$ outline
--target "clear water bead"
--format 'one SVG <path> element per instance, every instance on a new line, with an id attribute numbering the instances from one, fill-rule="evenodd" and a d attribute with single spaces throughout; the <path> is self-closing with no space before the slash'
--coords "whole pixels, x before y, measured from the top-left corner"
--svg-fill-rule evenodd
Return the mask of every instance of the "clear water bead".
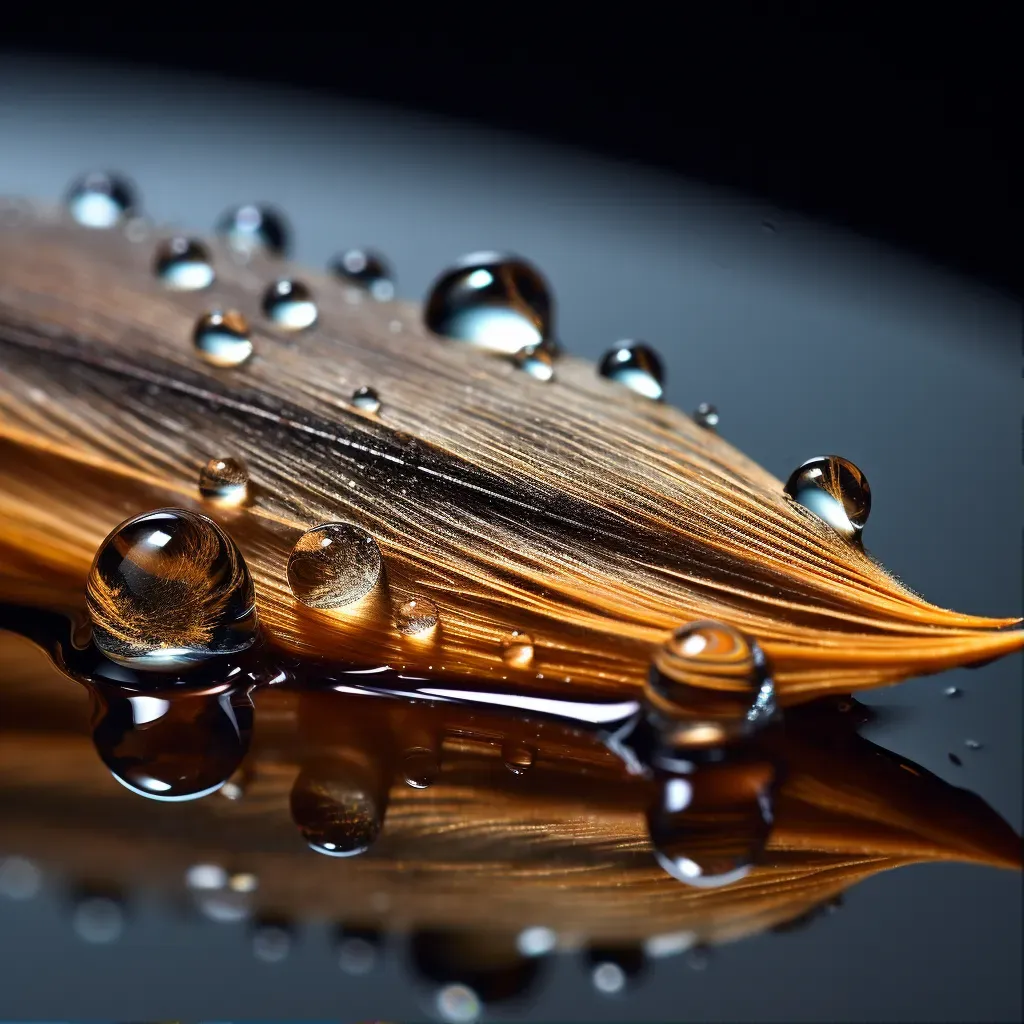
<path id="1" fill-rule="evenodd" d="M 382 558 L 378 545 L 372 536 L 360 527 L 349 523 L 326 523 L 308 530 L 297 541 L 289 558 L 287 572 L 290 587 L 295 597 L 309 607 L 324 610 L 345 608 L 366 596 L 378 583 L 382 570 Z"/>
<path id="2" fill-rule="evenodd" d="M 785 493 L 849 540 L 858 538 L 869 517 L 871 505 L 871 492 L 866 477 L 856 465 L 840 457 L 831 455 L 812 458 L 801 465 L 792 473 L 785 486 Z"/>
<path id="3" fill-rule="evenodd" d="M 74 181 L 68 190 L 65 201 L 70 215 L 80 225 L 91 228 L 108 229 L 117 226 L 134 212 L 137 202 L 134 188 L 128 180 L 113 172 L 95 171 L 86 174 Z"/>
<path id="4" fill-rule="evenodd" d="M 601 376 L 627 387 L 638 394 L 653 400 L 659 400 L 663 398 L 664 371 L 660 356 L 651 348 L 641 341 L 623 341 L 605 353 L 598 365 L 598 371 Z"/>
<path id="5" fill-rule="evenodd" d="M 154 272 L 167 289 L 182 291 L 202 290 L 210 286 L 216 277 L 208 249 L 199 241 L 182 236 L 176 236 L 159 243 L 154 260 Z"/>
<path id="6" fill-rule="evenodd" d="M 224 368 L 240 366 L 252 355 L 253 349 L 249 325 L 241 313 L 234 310 L 214 310 L 204 314 L 198 319 L 193 332 L 193 342 L 196 352 L 208 363 L 214 366 Z"/>

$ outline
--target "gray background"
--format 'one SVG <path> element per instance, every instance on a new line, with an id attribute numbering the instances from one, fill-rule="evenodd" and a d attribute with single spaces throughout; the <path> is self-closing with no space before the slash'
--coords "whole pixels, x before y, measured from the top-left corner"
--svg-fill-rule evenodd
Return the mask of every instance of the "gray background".
<path id="1" fill-rule="evenodd" d="M 667 399 L 686 408 L 712 400 L 722 412 L 721 433 L 779 477 L 815 453 L 837 452 L 855 461 L 869 476 L 875 501 L 865 541 L 875 555 L 929 600 L 964 611 L 1000 616 L 1021 613 L 1021 315 L 1008 299 L 858 239 L 698 184 L 446 122 L 217 82 L 8 59 L 0 68 L 0 192 L 56 198 L 75 174 L 95 166 L 123 169 L 139 184 L 147 210 L 159 221 L 207 229 L 225 206 L 262 198 L 282 205 L 296 229 L 296 258 L 316 266 L 348 245 L 373 244 L 394 259 L 401 295 L 419 299 L 445 262 L 481 247 L 517 249 L 543 267 L 557 292 L 560 335 L 569 350 L 594 358 L 619 337 L 645 338 L 662 352 L 669 372 Z M 1013 1020 L 1021 1018 L 1021 878 L 1011 873 L 940 864 L 878 876 L 849 891 L 844 909 L 799 934 L 756 938 L 715 950 L 706 971 L 690 970 L 681 957 L 657 962 L 642 987 L 626 1000 L 601 998 L 575 960 L 557 963 L 528 1014 L 539 1019 Z M 30 902 L 0 901 L 0 1016 L 117 1018 L 424 1017 L 420 995 L 405 985 L 399 950 L 382 973 L 355 981 L 337 971 L 325 934 L 310 927 L 286 962 L 268 966 L 253 959 L 243 926 L 188 922 L 142 900 L 117 946 L 87 946 L 75 939 L 56 884 Z M 1020 831 L 1022 814 L 1020 655 L 983 668 L 915 681 L 867 697 L 909 712 L 869 735 L 952 782 L 978 792 Z M 963 686 L 964 700 L 944 699 L 946 685 Z M 985 744 L 978 752 L 964 748 L 967 737 Z"/>

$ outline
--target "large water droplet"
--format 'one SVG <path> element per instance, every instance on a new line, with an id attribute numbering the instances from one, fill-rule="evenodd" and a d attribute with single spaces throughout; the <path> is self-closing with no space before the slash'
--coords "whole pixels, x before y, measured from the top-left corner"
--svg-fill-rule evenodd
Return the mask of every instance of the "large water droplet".
<path id="1" fill-rule="evenodd" d="M 503 662 L 513 668 L 527 668 L 532 664 L 534 656 L 534 646 L 532 637 L 527 633 L 515 629 L 503 638 L 501 644 Z"/>
<path id="2" fill-rule="evenodd" d="M 193 341 L 195 349 L 206 362 L 218 367 L 234 367 L 243 363 L 251 356 L 253 349 L 249 325 L 241 313 L 233 310 L 224 311 L 215 310 L 206 313 L 199 318 L 193 331 Z"/>
<path id="3" fill-rule="evenodd" d="M 329 264 L 329 268 L 334 275 L 350 284 L 365 290 L 371 297 L 378 301 L 389 301 L 395 296 L 394 276 L 388 262 L 378 253 L 371 250 L 357 248 L 348 250 L 336 256 Z"/>
<path id="4" fill-rule="evenodd" d="M 531 345 L 519 350 L 514 357 L 516 365 L 523 371 L 532 377 L 540 381 L 548 382 L 554 380 L 554 363 L 555 359 L 553 350 L 546 344 Z"/>
<path id="5" fill-rule="evenodd" d="M 377 585 L 382 569 L 381 553 L 375 539 L 360 527 L 347 523 L 326 523 L 308 530 L 299 539 L 290 555 L 287 570 L 290 587 L 296 598 L 309 607 L 320 609 L 338 609 L 352 604 L 367 594 Z"/>
<path id="6" fill-rule="evenodd" d="M 114 227 L 130 215 L 136 207 L 135 189 L 124 177 L 110 172 L 95 171 L 84 175 L 71 184 L 66 197 L 66 204 L 71 215 L 76 222 L 87 227 L 104 229 Z"/>
<path id="7" fill-rule="evenodd" d="M 416 789 L 426 789 L 435 782 L 440 772 L 440 767 L 437 752 L 426 747 L 415 747 L 406 751 L 402 760 L 402 771 L 404 779 L 409 786 Z"/>
<path id="8" fill-rule="evenodd" d="M 795 501 L 809 510 L 849 540 L 858 538 L 869 517 L 871 505 L 871 492 L 866 478 L 857 466 L 845 459 L 835 456 L 819 456 L 806 461 L 792 473 L 785 486 L 785 492 Z"/>
<path id="9" fill-rule="evenodd" d="M 734 883 L 748 874 L 763 853 L 773 822 L 773 794 L 776 774 L 774 766 L 768 762 L 741 760 L 700 766 L 693 774 L 664 776 L 659 779 L 659 794 L 647 817 L 648 830 L 658 863 L 672 876 L 689 885 L 699 887 L 720 887 Z"/>
<path id="10" fill-rule="evenodd" d="M 707 429 L 712 430 L 716 428 L 719 424 L 720 418 L 719 413 L 716 407 L 709 403 L 703 402 L 698 405 L 693 417 L 696 424 Z"/>
<path id="11" fill-rule="evenodd" d="M 93 695 L 93 741 L 101 759 L 117 780 L 134 793 L 159 801 L 183 801 L 201 798 L 218 790 L 238 769 L 247 752 L 253 723 L 253 707 L 245 692 L 175 694 L 168 699 L 149 696 L 128 696 L 96 690 Z"/>
<path id="12" fill-rule="evenodd" d="M 258 252 L 273 256 L 283 256 L 289 248 L 291 232 L 283 215 L 273 207 L 257 204 L 244 204 L 229 210 L 219 219 L 216 230 L 233 250 L 244 257 L 249 257 Z"/>
<path id="13" fill-rule="evenodd" d="M 519 775 L 525 774 L 533 765 L 535 757 L 535 751 L 530 746 L 517 742 L 508 742 L 503 746 L 502 755 L 505 767 L 514 774 Z"/>
<path id="14" fill-rule="evenodd" d="M 655 351 L 641 341 L 623 341 L 604 354 L 597 368 L 600 375 L 625 386 L 637 393 L 654 400 L 660 400 L 663 396 L 664 370 L 660 358 Z"/>
<path id="15" fill-rule="evenodd" d="M 431 632 L 437 625 L 439 617 L 437 606 L 431 600 L 421 597 L 415 597 L 400 603 L 395 611 L 395 626 L 401 634 L 410 636 L 425 635 Z"/>
<path id="16" fill-rule="evenodd" d="M 386 810 L 387 788 L 381 781 L 375 767 L 362 761 L 325 760 L 305 765 L 294 783 L 290 799 L 291 815 L 305 841 L 314 851 L 333 857 L 355 856 L 368 850 L 380 835 Z"/>
<path id="17" fill-rule="evenodd" d="M 473 343 L 493 351 L 513 354 L 526 347 L 540 344 L 553 336 L 554 305 L 547 282 L 536 268 L 521 258 L 505 254 L 486 252 L 468 255 L 442 274 L 434 283 L 427 297 L 424 314 L 426 326 L 436 334 Z"/>
<path id="18" fill-rule="evenodd" d="M 649 706 L 664 719 L 664 744 L 670 748 L 716 746 L 768 720 L 775 710 L 774 689 L 763 653 L 755 642 L 727 624 L 710 621 L 702 621 L 682 626 L 654 653 L 645 693 Z"/>
<path id="19" fill-rule="evenodd" d="M 247 468 L 242 461 L 231 458 L 210 459 L 200 472 L 198 486 L 202 498 L 219 506 L 232 507 L 242 505 L 247 500 L 249 476 Z"/>
<path id="20" fill-rule="evenodd" d="M 182 291 L 199 290 L 209 287 L 216 278 L 209 251 L 200 241 L 181 236 L 176 236 L 164 241 L 158 246 L 154 260 L 154 273 L 168 289 Z"/>
<path id="21" fill-rule="evenodd" d="M 380 411 L 381 405 L 381 401 L 377 392 L 373 388 L 366 386 L 362 386 L 354 391 L 351 400 L 352 405 L 364 412 L 375 415 Z"/>
<path id="22" fill-rule="evenodd" d="M 88 576 L 86 598 L 96 646 L 114 662 L 132 667 L 165 671 L 198 662 L 213 656 L 246 650 L 256 638 L 257 623 L 253 583 L 240 552 L 228 536 L 207 517 L 184 509 L 162 509 L 131 518 L 112 531 L 100 546 Z"/>
<path id="23" fill-rule="evenodd" d="M 288 279 L 280 279 L 268 286 L 264 293 L 262 307 L 264 314 L 279 327 L 289 331 L 298 331 L 306 329 L 315 324 L 318 316 L 318 311 L 309 288 L 301 282 Z"/>

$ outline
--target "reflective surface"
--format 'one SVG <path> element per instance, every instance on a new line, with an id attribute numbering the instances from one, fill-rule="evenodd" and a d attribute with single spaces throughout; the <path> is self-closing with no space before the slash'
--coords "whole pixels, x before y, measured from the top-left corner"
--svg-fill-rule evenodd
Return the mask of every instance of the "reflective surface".
<path id="1" fill-rule="evenodd" d="M 282 196 L 298 227 L 302 259 L 322 266 L 339 236 L 377 239 L 399 262 L 410 294 L 422 294 L 451 255 L 492 241 L 537 257 L 559 290 L 561 331 L 575 351 L 595 358 L 620 336 L 657 338 L 669 371 L 665 398 L 689 410 L 708 398 L 723 410 L 722 433 L 782 480 L 811 451 L 840 451 L 866 470 L 879 499 L 871 524 L 872 551 L 940 604 L 999 615 L 1019 606 L 1020 524 L 1012 467 L 1019 458 L 1019 312 L 983 292 L 836 236 L 789 214 L 713 197 L 691 183 L 664 184 L 633 169 L 620 176 L 582 160 L 429 126 L 435 144 L 428 155 L 404 122 L 375 142 L 359 132 L 365 113 L 276 117 L 261 98 L 217 87 L 173 84 L 174 103 L 161 108 L 169 131 L 152 132 L 153 105 L 126 106 L 137 86 L 101 77 L 88 94 L 68 86 L 53 100 L 63 70 L 47 66 L 24 79 L 25 104 L 0 110 L 0 124 L 17 140 L 1 173 L 5 192 L 57 195 L 76 168 L 108 164 L 131 171 L 149 194 L 161 184 L 160 215 L 191 226 L 209 222 L 239 195 Z M 441 990 L 448 1006 L 472 1005 L 470 975 L 442 984 L 421 975 L 404 931 L 343 959 L 335 928 L 373 932 L 408 894 L 435 880 L 440 908 L 475 907 L 441 885 L 437 839 L 403 862 L 407 885 L 393 892 L 365 873 L 401 820 L 395 795 L 379 842 L 362 857 L 334 860 L 309 853 L 289 816 L 287 800 L 300 757 L 280 772 L 266 758 L 241 802 L 222 795 L 174 807 L 142 799 L 115 783 L 91 744 L 85 692 L 64 678 L 48 680 L 11 654 L 6 638 L 0 733 L 4 825 L 0 865 L 6 1015 L 15 1018 L 157 1019 L 168 1008 L 197 1019 L 337 1017 L 341 1001 L 354 1018 L 435 1019 Z M 494 1019 L 666 1020 L 685 1012 L 697 1019 L 1020 1019 L 1020 875 L 973 863 L 925 863 L 873 874 L 846 890 L 843 904 L 818 884 L 791 928 L 707 948 L 690 919 L 656 919 L 643 941 L 648 965 L 614 995 L 618 972 L 604 969 L 600 989 L 591 971 L 623 961 L 624 899 L 586 900 L 612 923 L 613 934 L 591 959 L 575 946 L 551 954 L 524 1005 L 498 1004 Z M 879 745 L 866 762 L 912 786 L 921 780 L 883 753 L 893 747 L 950 785 L 976 792 L 1020 831 L 1020 657 L 871 694 L 865 699 L 894 712 L 864 726 Z M 256 958 L 247 923 L 258 907 L 284 902 L 270 869 L 278 851 L 252 830 L 252 808 L 272 793 L 276 839 L 302 860 L 314 916 L 298 921 L 289 955 L 271 964 Z M 122 935 L 108 944 L 84 943 L 74 925 L 74 881 L 85 876 L 121 879 L 127 897 Z M 261 883 L 253 893 L 218 887 L 195 900 L 183 881 L 188 868 L 212 859 L 230 876 L 256 867 Z M 530 925 L 515 934 L 526 946 L 560 927 L 547 890 L 524 906 Z M 822 765 L 843 765 L 845 784 L 857 774 L 845 758 L 851 745 L 826 728 L 812 747 Z M 68 743 L 64 796 L 54 759 L 40 759 L 39 738 L 58 733 Z M 545 777 L 543 749 L 530 773 L 514 777 L 489 739 L 494 770 L 516 788 Z M 482 921 L 459 924 L 474 936 L 513 926 L 511 899 Z M 568 803 L 577 845 L 594 806 L 589 795 Z M 279 743 L 258 699 L 254 750 Z M 267 158 L 271 123 L 287 150 L 287 165 Z M 358 203 L 339 196 L 338 167 L 350 168 Z M 539 201 L 509 204 L 495 197 L 529 187 Z M 920 792 L 905 806 L 886 788 L 889 807 L 937 806 Z M 462 801 L 467 788 L 437 790 L 438 781 L 422 793 Z M 284 166 L 309 188 L 281 193 Z M 973 480 L 936 498 L 936 479 Z M 647 879 L 685 891 L 655 865 Z M 308 877 L 310 862 L 346 873 Z M 449 201 L 453 179 L 459 182 L 458 217 Z M 123 134 L 103 129 L 116 109 Z M 521 836 L 542 835 L 527 814 Z M 610 226 L 609 202 L 628 214 Z M 506 843 L 499 847 L 504 874 L 513 848 Z M 963 408 L 986 408 L 985 417 L 963 417 Z M 598 864 L 607 850 L 586 845 Z"/>

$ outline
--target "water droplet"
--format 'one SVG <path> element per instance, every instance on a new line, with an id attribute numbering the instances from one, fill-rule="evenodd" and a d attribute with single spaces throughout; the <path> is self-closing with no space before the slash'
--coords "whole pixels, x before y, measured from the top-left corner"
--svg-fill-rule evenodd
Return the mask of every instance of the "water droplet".
<path id="1" fill-rule="evenodd" d="M 962 765 L 962 761 L 960 757 L 954 753 L 950 752 L 948 755 L 949 760 L 956 766 L 961 767 Z"/>
<path id="2" fill-rule="evenodd" d="M 664 721 L 664 743 L 670 749 L 716 746 L 769 720 L 775 711 L 774 689 L 763 653 L 755 642 L 727 624 L 701 620 L 681 627 L 655 652 L 645 692 L 648 704 Z"/>
<path id="3" fill-rule="evenodd" d="M 356 976 L 364 976 L 372 972 L 381 958 L 382 952 L 380 934 L 370 929 L 356 929 L 342 928 L 336 933 L 335 942 L 339 968 L 346 974 Z"/>
<path id="4" fill-rule="evenodd" d="M 416 789 L 426 789 L 436 781 L 440 771 L 440 767 L 436 752 L 426 747 L 415 747 L 410 749 L 404 754 L 402 768 L 404 779 L 409 786 Z"/>
<path id="5" fill-rule="evenodd" d="M 532 637 L 527 633 L 514 630 L 503 638 L 501 644 L 503 662 L 513 668 L 529 668 L 532 664 L 535 651 Z"/>
<path id="6" fill-rule="evenodd" d="M 694 413 L 694 421 L 700 426 L 712 430 L 718 427 L 720 417 L 717 408 L 713 405 L 709 403 L 700 403 Z"/>
<path id="7" fill-rule="evenodd" d="M 381 402 L 377 392 L 372 387 L 363 386 L 355 390 L 352 396 L 351 401 L 352 405 L 361 410 L 370 414 L 377 414 L 381 407 Z"/>
<path id="8" fill-rule="evenodd" d="M 289 248 L 291 232 L 283 215 L 273 207 L 256 204 L 244 204 L 228 210 L 218 221 L 216 231 L 236 253 L 247 258 L 258 252 L 273 256 L 283 256 Z"/>
<path id="9" fill-rule="evenodd" d="M 648 830 L 657 861 L 667 873 L 688 885 L 703 888 L 720 887 L 732 884 L 747 875 L 763 853 L 774 819 L 773 804 L 776 770 L 770 762 L 740 759 L 698 766 L 690 775 L 679 774 L 659 777 L 659 795 L 647 815 Z"/>
<path id="10" fill-rule="evenodd" d="M 205 361 L 217 367 L 234 367 L 242 364 L 251 356 L 253 349 L 249 325 L 241 313 L 234 310 L 213 310 L 202 315 L 197 321 L 193 334 L 194 348 Z"/>
<path id="11" fill-rule="evenodd" d="M 216 278 L 209 251 L 201 242 L 182 236 L 176 236 L 162 242 L 157 249 L 154 261 L 154 273 L 168 289 L 182 291 L 200 290 L 210 286 Z"/>
<path id="12" fill-rule="evenodd" d="M 109 944 L 118 940 L 123 933 L 125 921 L 125 916 L 123 908 L 119 901 L 109 896 L 93 895 L 81 897 L 76 901 L 72 918 L 73 929 L 81 940 L 90 944 Z"/>
<path id="13" fill-rule="evenodd" d="M 268 286 L 263 295 L 262 308 L 265 316 L 278 326 L 289 331 L 300 331 L 310 327 L 316 323 L 318 311 L 309 288 L 301 282 L 288 279 L 279 279 Z"/>
<path id="14" fill-rule="evenodd" d="M 265 963 L 279 963 L 288 958 L 292 944 L 292 937 L 290 928 L 282 922 L 261 921 L 254 926 L 252 937 L 252 945 L 253 955 L 259 960 Z"/>
<path id="15" fill-rule="evenodd" d="M 230 538 L 207 517 L 184 509 L 162 509 L 131 518 L 114 529 L 100 546 L 87 579 L 86 598 L 96 646 L 115 663 L 132 667 L 165 670 L 186 666 L 214 655 L 241 652 L 255 641 L 257 625 L 254 588 L 242 556 Z"/>
<path id="16" fill-rule="evenodd" d="M 865 476 L 853 463 L 837 456 L 819 456 L 806 461 L 793 472 L 785 486 L 785 492 L 795 501 L 809 510 L 848 539 L 858 538 L 868 519 L 871 506 L 871 492 Z"/>
<path id="17" fill-rule="evenodd" d="M 534 763 L 535 753 L 531 747 L 518 743 L 507 743 L 503 748 L 502 754 L 505 767 L 514 774 L 521 775 L 526 773 Z"/>
<path id="18" fill-rule="evenodd" d="M 542 926 L 532 926 L 521 931 L 517 937 L 516 948 L 522 956 L 535 957 L 547 955 L 556 948 L 558 940 L 557 933 L 550 928 Z"/>
<path id="19" fill-rule="evenodd" d="M 963 696 L 963 692 L 959 687 L 953 686 L 946 686 L 943 691 L 944 697 L 956 699 Z"/>
<path id="20" fill-rule="evenodd" d="M 424 313 L 426 327 L 435 334 L 472 343 L 493 351 L 513 354 L 526 347 L 538 345 L 553 336 L 554 305 L 548 284 L 538 270 L 523 259 L 507 254 L 484 252 L 467 255 L 436 279 L 427 297 Z"/>
<path id="21" fill-rule="evenodd" d="M 591 969 L 591 980 L 595 989 L 603 995 L 615 995 L 620 993 L 645 970 L 646 962 L 642 947 L 638 946 L 625 945 L 620 947 L 592 947 L 586 950 L 586 959 Z"/>
<path id="22" fill-rule="evenodd" d="M 42 886 L 43 878 L 42 872 L 34 862 L 26 858 L 18 856 L 0 857 L 0 896 L 17 901 L 30 900 L 38 894 Z"/>
<path id="23" fill-rule="evenodd" d="M 518 368 L 539 381 L 548 382 L 554 380 L 554 355 L 552 349 L 545 344 L 531 345 L 519 350 L 513 357 Z"/>
<path id="24" fill-rule="evenodd" d="M 159 801 L 183 801 L 197 799 L 217 791 L 236 772 L 248 749 L 253 719 L 252 703 L 244 692 L 224 692 L 216 694 L 174 694 L 172 699 L 104 693 L 93 690 L 93 740 L 99 756 L 117 780 L 134 793 Z M 190 882 L 203 876 L 189 874 Z"/>
<path id="25" fill-rule="evenodd" d="M 360 527 L 347 523 L 326 523 L 308 530 L 299 539 L 290 555 L 287 570 L 289 583 L 294 596 L 309 607 L 326 610 L 343 608 L 354 603 L 369 593 L 378 584 L 382 569 L 381 553 L 375 539 Z"/>
<path id="26" fill-rule="evenodd" d="M 417 597 L 402 602 L 395 611 L 395 626 L 404 635 L 413 636 L 426 634 L 435 628 L 438 622 L 438 610 L 436 605 L 427 598 Z"/>
<path id="27" fill-rule="evenodd" d="M 248 497 L 248 469 L 242 461 L 231 458 L 210 459 L 200 472 L 198 484 L 200 494 L 202 498 L 217 505 L 230 507 L 242 505 Z"/>
<path id="28" fill-rule="evenodd" d="M 624 386 L 645 397 L 658 401 L 663 398 L 664 370 L 661 360 L 657 353 L 643 342 L 635 341 L 623 341 L 604 354 L 597 368 L 600 375 Z"/>
<path id="29" fill-rule="evenodd" d="M 194 891 L 216 891 L 226 887 L 229 876 L 225 869 L 219 865 L 204 863 L 199 863 L 191 866 L 186 873 L 185 878 L 186 887 Z"/>
<path id="30" fill-rule="evenodd" d="M 336 256 L 329 264 L 329 268 L 334 275 L 347 282 L 363 289 L 378 301 L 388 301 L 394 298 L 395 290 L 392 270 L 384 257 L 375 251 L 357 248 L 348 250 Z"/>
<path id="31" fill-rule="evenodd" d="M 66 204 L 71 215 L 76 222 L 85 227 L 105 229 L 114 227 L 134 212 L 136 200 L 134 187 L 123 177 L 113 172 L 94 171 L 82 176 L 71 185 L 66 196 Z"/>
<path id="32" fill-rule="evenodd" d="M 966 739 L 965 744 L 966 748 L 975 751 L 983 749 L 983 744 L 975 739 Z"/>
<path id="33" fill-rule="evenodd" d="M 436 1005 L 437 1011 L 442 1020 L 451 1024 L 471 1024 L 479 1019 L 483 1009 L 480 999 L 474 991 L 465 984 L 448 984 L 440 989 L 436 997 Z"/>
<path id="34" fill-rule="evenodd" d="M 372 846 L 381 832 L 386 808 L 387 788 L 381 784 L 374 766 L 359 762 L 339 761 L 315 762 L 303 768 L 293 786 L 290 799 L 291 815 L 304 840 L 315 852 L 338 858 L 362 854 Z"/>

